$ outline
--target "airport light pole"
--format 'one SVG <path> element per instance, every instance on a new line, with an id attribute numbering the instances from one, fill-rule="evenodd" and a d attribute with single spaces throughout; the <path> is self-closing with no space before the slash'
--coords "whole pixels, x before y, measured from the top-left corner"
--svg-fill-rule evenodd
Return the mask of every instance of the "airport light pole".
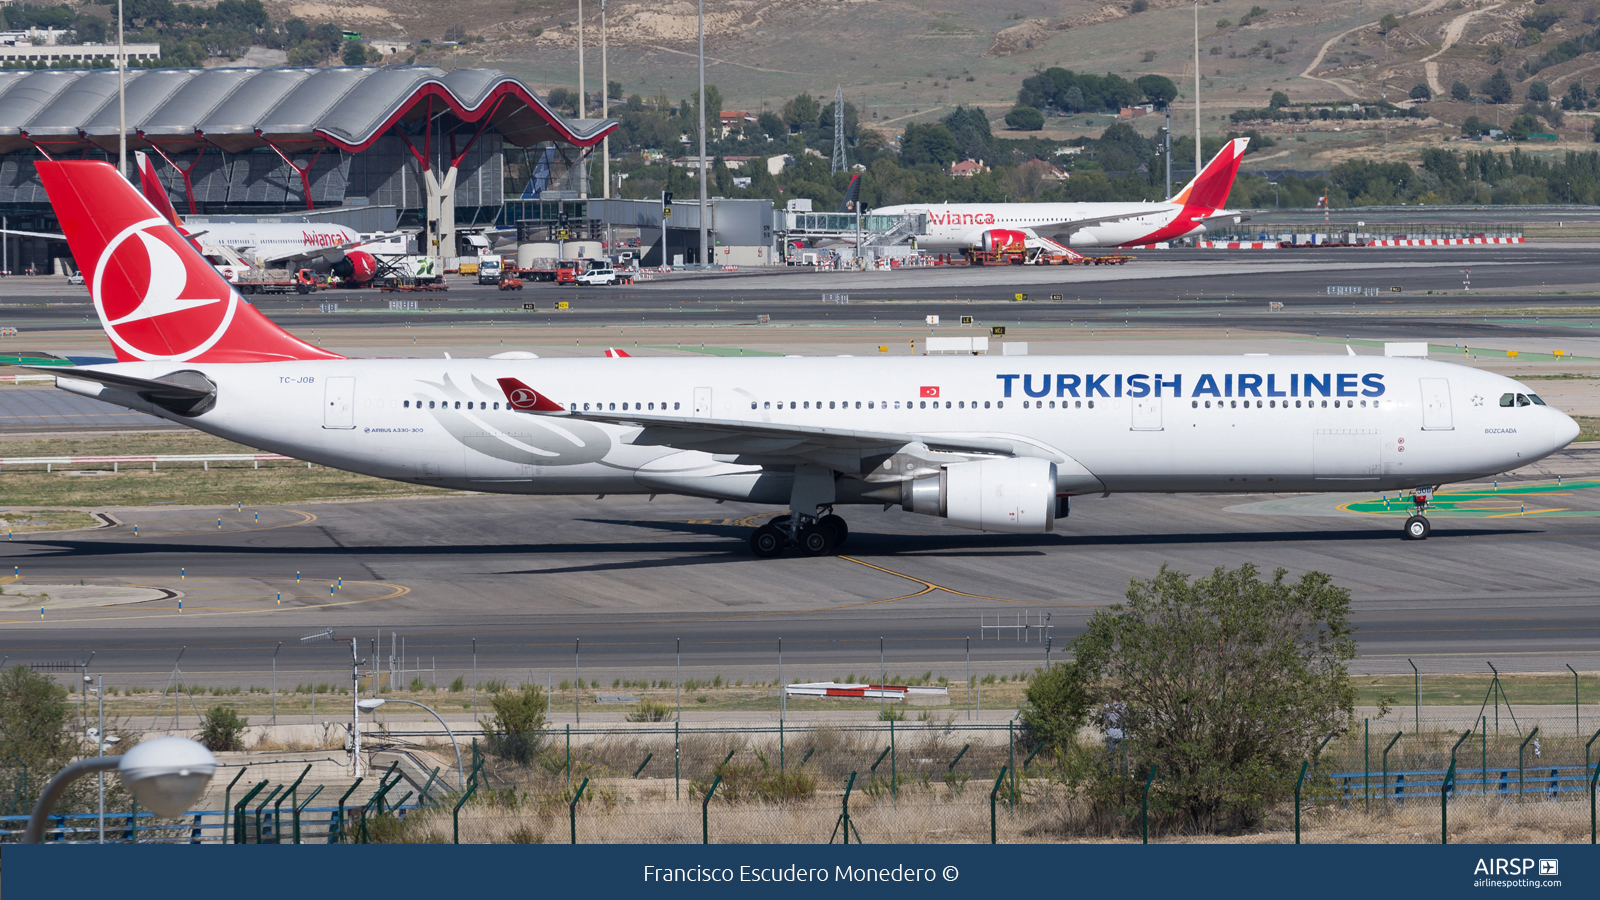
<path id="1" fill-rule="evenodd" d="M 581 121 L 587 117 L 587 101 L 585 79 L 583 29 L 583 7 L 582 0 L 578 0 L 577 29 L 578 63 L 578 117 Z M 580 155 L 580 164 L 585 168 L 579 180 L 580 199 L 588 199 L 587 158 Z"/>
<path id="2" fill-rule="evenodd" d="M 125 53 L 123 1 L 118 0 L 117 7 L 118 23 L 117 27 L 118 41 L 117 62 L 118 74 L 119 134 L 119 161 L 118 170 L 124 177 L 128 177 L 127 162 L 125 83 L 126 58 Z"/>
<path id="3" fill-rule="evenodd" d="M 457 757 L 458 769 L 458 789 L 465 789 L 463 765 L 459 745 L 452 731 L 439 713 L 432 708 L 415 701 L 397 698 L 370 698 L 359 701 L 360 708 L 373 712 L 387 703 L 401 703 L 417 706 L 432 714 L 445 730 L 451 741 Z"/>
<path id="4" fill-rule="evenodd" d="M 608 0 L 601 0 L 602 62 L 602 83 L 601 116 L 602 120 L 608 117 L 609 109 L 608 52 L 606 16 L 606 7 Z M 603 198 L 609 199 L 611 194 L 609 148 L 609 133 L 602 140 L 603 192 Z"/>
<path id="5" fill-rule="evenodd" d="M 215 771 L 216 761 L 210 751 L 196 741 L 178 736 L 165 736 L 142 743 L 120 756 L 86 757 L 61 769 L 44 788 L 27 822 L 21 843 L 40 844 L 52 808 L 71 783 L 87 774 L 117 771 L 128 789 L 141 804 L 165 819 L 181 815 L 204 791 Z"/>
<path id="6" fill-rule="evenodd" d="M 706 137 L 706 98 L 704 42 L 704 0 L 699 0 L 698 7 L 699 134 L 699 200 L 700 204 L 698 223 L 700 266 L 708 265 L 707 244 L 708 239 L 707 218 L 708 197 L 707 192 Z"/>
<path id="7" fill-rule="evenodd" d="M 1194 54 L 1195 88 L 1195 175 L 1197 179 L 1201 171 L 1202 150 L 1201 146 L 1200 59 L 1199 32 L 1198 24 L 1199 4 L 1200 0 L 1195 0 L 1194 9 Z"/>

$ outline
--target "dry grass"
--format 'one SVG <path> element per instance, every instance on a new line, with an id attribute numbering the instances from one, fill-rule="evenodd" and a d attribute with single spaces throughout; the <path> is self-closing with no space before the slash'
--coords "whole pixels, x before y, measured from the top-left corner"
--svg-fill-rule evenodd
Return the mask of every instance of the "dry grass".
<path id="1" fill-rule="evenodd" d="M 97 526 L 101 523 L 88 513 L 77 510 L 45 509 L 0 509 L 0 532 L 21 534 L 30 533 L 63 531 Z M 7 500 L 12 499 L 8 493 Z"/>

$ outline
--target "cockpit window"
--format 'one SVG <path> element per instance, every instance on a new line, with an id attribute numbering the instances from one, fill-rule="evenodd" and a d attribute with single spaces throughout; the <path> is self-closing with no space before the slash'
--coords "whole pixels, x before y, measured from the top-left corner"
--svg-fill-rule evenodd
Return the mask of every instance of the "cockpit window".
<path id="1" fill-rule="evenodd" d="M 1511 407 L 1515 405 L 1515 394 L 1511 393 L 1506 393 L 1501 396 L 1498 404 L 1502 407 Z"/>
<path id="2" fill-rule="evenodd" d="M 1537 394 L 1529 394 L 1528 397 L 1534 404 L 1542 406 L 1547 405 Z"/>
<path id="3" fill-rule="evenodd" d="M 1518 394 L 1516 397 L 1516 406 L 1521 407 L 1532 405 L 1531 402 L 1526 395 Z"/>

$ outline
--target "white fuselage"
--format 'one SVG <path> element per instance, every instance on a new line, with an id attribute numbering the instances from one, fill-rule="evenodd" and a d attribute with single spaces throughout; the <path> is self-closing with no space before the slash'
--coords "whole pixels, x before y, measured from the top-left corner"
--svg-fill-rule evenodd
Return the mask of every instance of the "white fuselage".
<path id="1" fill-rule="evenodd" d="M 361 240 L 361 235 L 353 229 L 342 225 L 323 223 L 196 223 L 184 226 L 189 232 L 203 232 L 198 239 L 203 247 L 218 246 L 230 248 L 245 258 L 265 261 L 326 250 L 337 258 L 343 258 L 338 248 Z"/>
<path id="2" fill-rule="evenodd" d="M 1565 446 L 1578 432 L 1571 418 L 1544 405 L 1501 406 L 1501 396 L 1529 391 L 1503 376 L 1438 362 L 1366 356 L 1070 356 L 1064 357 L 769 358 L 757 359 L 662 358 L 494 360 L 363 359 L 249 364 L 125 363 L 100 368 L 151 379 L 181 370 L 198 370 L 218 386 L 215 407 L 194 419 L 173 415 L 122 390 L 62 376 L 63 388 L 155 414 L 247 445 L 338 468 L 411 482 L 483 491 L 542 494 L 657 492 L 788 503 L 784 466 L 636 442 L 639 427 L 509 411 L 497 378 L 516 378 L 569 409 L 813 426 L 880 433 L 999 439 L 1058 462 L 1059 493 L 1394 490 L 1465 480 L 1524 466 Z M 841 487 L 840 503 L 859 496 Z"/>
<path id="3" fill-rule="evenodd" d="M 916 238 L 919 248 L 931 250 L 959 250 L 980 245 L 985 232 L 997 229 L 1030 230 L 1045 238 L 1069 230 L 1073 221 L 1125 214 L 1133 217 L 1087 226 L 1071 232 L 1069 239 L 1062 241 L 1073 247 L 1100 247 L 1163 241 L 1205 231 L 1205 224 L 1196 218 L 1214 214 L 1214 210 L 1194 208 L 1172 203 L 1083 202 L 1079 203 L 1026 203 L 914 204 L 874 209 L 872 215 L 889 216 L 924 213 L 928 218 L 928 234 Z"/>

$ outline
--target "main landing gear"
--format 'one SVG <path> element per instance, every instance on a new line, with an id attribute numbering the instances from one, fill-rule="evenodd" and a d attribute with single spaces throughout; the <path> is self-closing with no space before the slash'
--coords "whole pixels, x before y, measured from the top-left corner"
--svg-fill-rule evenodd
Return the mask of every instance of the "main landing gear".
<path id="1" fill-rule="evenodd" d="M 1431 490 L 1418 490 L 1413 493 L 1414 513 L 1405 520 L 1403 534 L 1404 540 L 1426 540 L 1431 532 L 1431 525 L 1428 519 L 1423 515 L 1428 505 L 1431 495 Z"/>
<path id="2" fill-rule="evenodd" d="M 821 516 L 785 515 L 776 517 L 756 529 L 750 540 L 751 549 L 756 556 L 763 558 L 774 558 L 792 548 L 806 556 L 823 556 L 832 552 L 845 541 L 848 535 L 848 528 L 843 518 L 830 511 Z"/>

